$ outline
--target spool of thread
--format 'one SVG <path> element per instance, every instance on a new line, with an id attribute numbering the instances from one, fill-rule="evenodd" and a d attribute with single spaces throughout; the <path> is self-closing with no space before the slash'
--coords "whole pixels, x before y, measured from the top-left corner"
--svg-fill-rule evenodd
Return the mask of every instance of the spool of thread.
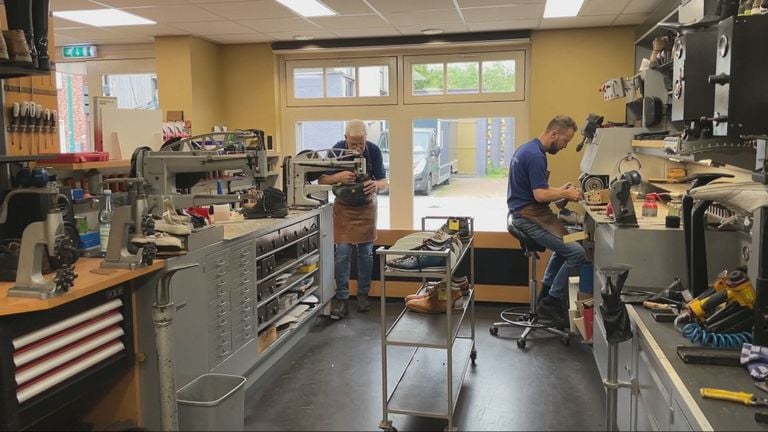
<path id="1" fill-rule="evenodd" d="M 665 221 L 665 226 L 668 228 L 679 228 L 680 226 L 681 218 L 678 216 L 666 216 Z"/>

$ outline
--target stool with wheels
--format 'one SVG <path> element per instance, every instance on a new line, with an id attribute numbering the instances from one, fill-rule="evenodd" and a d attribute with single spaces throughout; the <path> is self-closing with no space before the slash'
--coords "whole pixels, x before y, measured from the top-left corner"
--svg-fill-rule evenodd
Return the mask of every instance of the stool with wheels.
<path id="1" fill-rule="evenodd" d="M 530 294 L 530 307 L 515 307 L 504 310 L 500 314 L 501 321 L 493 324 L 489 329 L 490 334 L 494 336 L 498 335 L 499 327 L 517 327 L 525 329 L 517 340 L 518 348 L 525 349 L 528 336 L 534 331 L 541 330 L 561 337 L 562 342 L 567 346 L 570 342 L 570 336 L 568 332 L 557 329 L 551 324 L 544 322 L 539 322 L 536 311 L 538 282 L 537 277 L 537 268 L 538 254 L 547 250 L 514 225 L 512 212 L 507 215 L 507 226 L 509 233 L 518 240 L 525 256 L 529 258 L 530 266 L 530 278 L 529 282 Z"/>

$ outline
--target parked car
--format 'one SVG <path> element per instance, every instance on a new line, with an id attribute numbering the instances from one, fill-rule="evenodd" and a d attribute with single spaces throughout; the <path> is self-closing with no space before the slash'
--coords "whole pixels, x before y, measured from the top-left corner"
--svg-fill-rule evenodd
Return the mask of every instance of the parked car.
<path id="1" fill-rule="evenodd" d="M 452 161 L 441 165 L 440 155 L 442 150 L 438 142 L 435 130 L 428 128 L 415 128 L 413 132 L 413 165 L 414 191 L 418 194 L 429 195 L 435 185 L 448 184 L 456 161 Z M 382 152 L 385 170 L 389 179 L 389 159 L 390 147 L 388 130 L 384 130 L 380 136 L 378 145 Z"/>

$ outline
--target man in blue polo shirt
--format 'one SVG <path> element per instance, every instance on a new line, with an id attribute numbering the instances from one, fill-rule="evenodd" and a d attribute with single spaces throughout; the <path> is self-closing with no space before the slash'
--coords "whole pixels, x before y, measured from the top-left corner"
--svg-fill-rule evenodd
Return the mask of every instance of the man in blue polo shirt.
<path id="1" fill-rule="evenodd" d="M 568 279 L 571 269 L 586 263 L 585 252 L 582 246 L 576 242 L 564 243 L 562 238 L 568 232 L 549 207 L 549 203 L 560 200 L 577 201 L 582 197 L 580 190 L 569 183 L 559 188 L 549 187 L 546 153 L 555 155 L 571 141 L 577 129 L 575 122 L 569 116 L 558 116 L 551 120 L 541 136 L 519 147 L 515 152 L 510 163 L 507 201 L 509 210 L 513 214 L 515 226 L 541 245 L 553 252 L 549 261 L 541 283 L 542 287 L 537 308 L 537 315 L 561 327 L 568 327 Z"/>

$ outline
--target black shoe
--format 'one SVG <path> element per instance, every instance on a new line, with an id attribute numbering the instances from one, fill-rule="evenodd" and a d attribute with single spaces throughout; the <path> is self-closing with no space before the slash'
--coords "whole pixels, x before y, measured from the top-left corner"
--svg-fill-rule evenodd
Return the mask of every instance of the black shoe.
<path id="1" fill-rule="evenodd" d="M 371 307 L 369 298 L 367 294 L 365 295 L 358 295 L 357 298 L 357 311 L 363 313 L 367 312 L 369 311 Z"/>
<path id="2" fill-rule="evenodd" d="M 348 307 L 348 300 L 344 300 L 334 297 L 332 300 L 331 307 L 330 318 L 336 320 L 343 318 L 347 315 Z"/>
<path id="3" fill-rule="evenodd" d="M 560 328 L 564 328 L 569 327 L 569 322 L 563 308 L 562 303 L 559 299 L 548 295 L 549 296 L 544 297 L 536 309 L 537 316 L 542 320 L 548 321 Z"/>
<path id="4" fill-rule="evenodd" d="M 538 295 L 537 302 L 537 306 L 541 304 L 543 299 L 549 296 L 550 287 L 546 285 L 542 284 L 541 289 Z"/>

